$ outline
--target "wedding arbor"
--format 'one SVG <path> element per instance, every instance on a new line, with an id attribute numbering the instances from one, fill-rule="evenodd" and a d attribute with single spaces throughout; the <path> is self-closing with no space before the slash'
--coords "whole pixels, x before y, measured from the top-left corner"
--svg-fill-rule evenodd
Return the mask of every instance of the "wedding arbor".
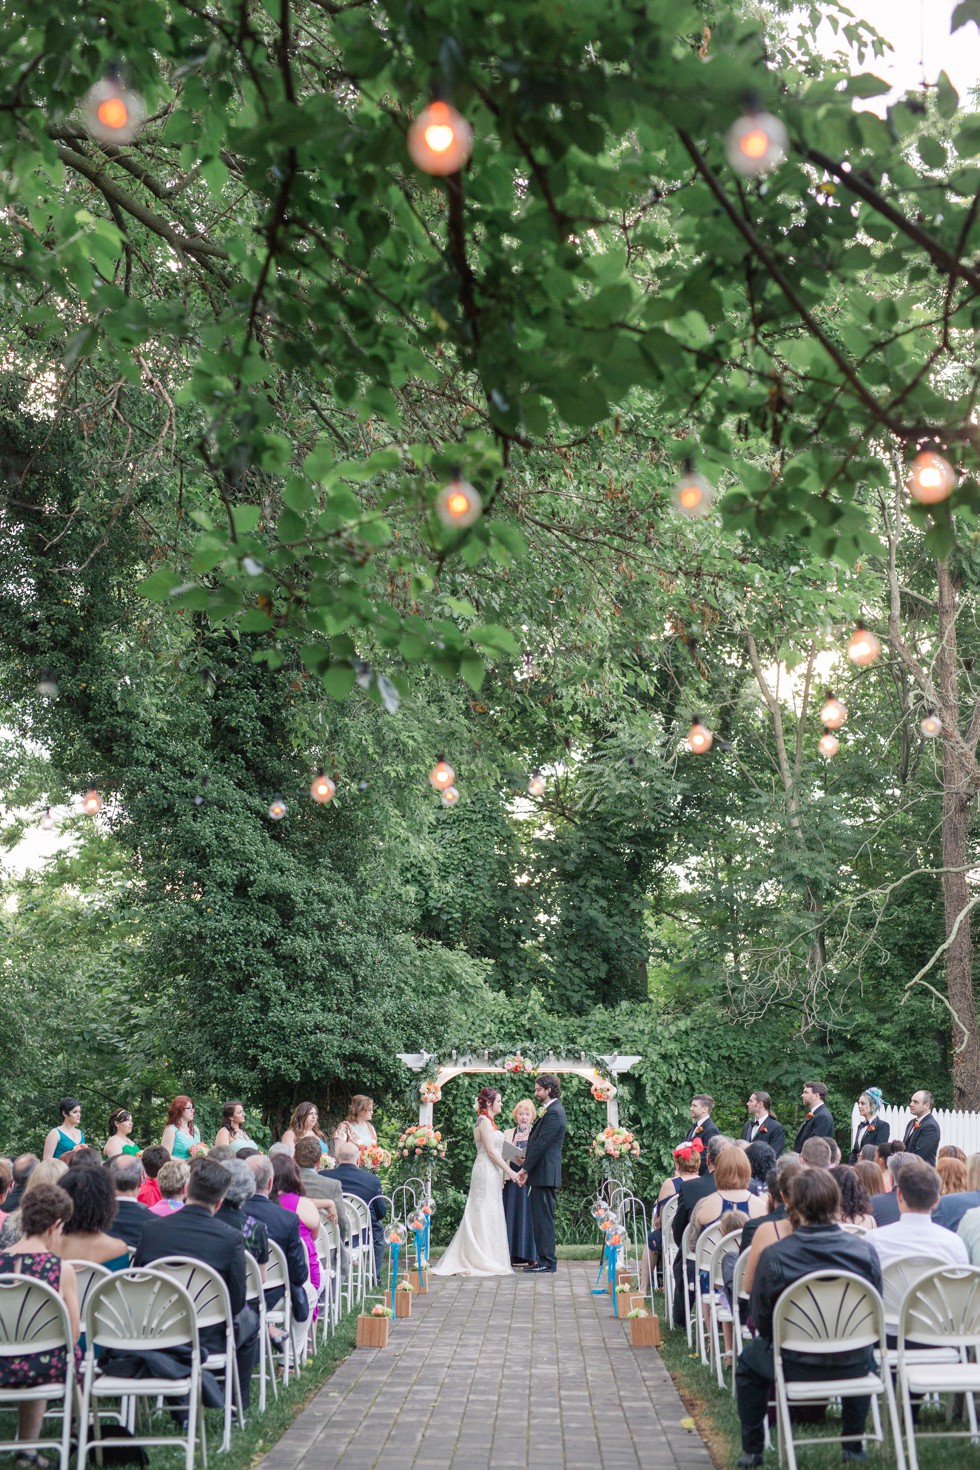
<path id="1" fill-rule="evenodd" d="M 532 1075 L 536 1073 L 570 1074 L 582 1077 L 592 1085 L 603 1084 L 608 1126 L 617 1128 L 619 1121 L 618 1095 L 615 1079 L 629 1072 L 643 1058 L 618 1054 L 602 1055 L 590 1061 L 582 1052 L 577 1058 L 557 1057 L 550 1051 L 538 1061 L 532 1061 L 518 1048 L 513 1054 L 492 1059 L 488 1049 L 481 1054 L 452 1052 L 448 1062 L 439 1062 L 438 1056 L 424 1052 L 398 1054 L 399 1060 L 414 1073 L 426 1072 L 435 1062 L 435 1073 L 420 1083 L 419 1124 L 432 1126 L 434 1103 L 440 1099 L 434 1095 L 426 1096 L 427 1089 L 431 1094 L 440 1093 L 444 1085 L 461 1074 Z M 603 1064 L 604 1072 L 595 1064 L 597 1060 Z"/>

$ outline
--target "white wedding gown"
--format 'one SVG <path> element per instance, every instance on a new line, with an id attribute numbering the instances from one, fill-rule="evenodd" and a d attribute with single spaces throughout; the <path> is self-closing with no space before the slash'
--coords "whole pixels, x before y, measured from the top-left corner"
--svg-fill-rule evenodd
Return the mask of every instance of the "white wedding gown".
<path id="1" fill-rule="evenodd" d="M 461 1223 L 452 1241 L 439 1262 L 431 1268 L 431 1274 L 443 1276 L 455 1275 L 480 1277 L 512 1274 L 509 1244 L 502 1194 L 505 1175 L 489 1158 L 481 1141 L 481 1135 L 488 1136 L 490 1145 L 499 1157 L 503 1140 L 503 1133 L 479 1126 L 474 1131 L 477 1150 L 471 1176 L 470 1190 Z"/>

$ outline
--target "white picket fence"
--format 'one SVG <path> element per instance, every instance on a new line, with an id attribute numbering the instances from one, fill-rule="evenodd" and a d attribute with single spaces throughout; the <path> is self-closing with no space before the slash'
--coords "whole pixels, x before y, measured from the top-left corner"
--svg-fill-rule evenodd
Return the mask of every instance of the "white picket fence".
<path id="1" fill-rule="evenodd" d="M 969 1155 L 980 1150 L 980 1112 L 934 1109 L 934 1116 L 941 1129 L 941 1145 L 957 1145 Z M 880 1111 L 880 1116 L 889 1123 L 892 1139 L 903 1139 L 906 1128 L 913 1118 L 908 1108 L 885 1106 Z M 851 1139 L 853 1145 L 860 1119 L 856 1103 L 851 1114 Z"/>

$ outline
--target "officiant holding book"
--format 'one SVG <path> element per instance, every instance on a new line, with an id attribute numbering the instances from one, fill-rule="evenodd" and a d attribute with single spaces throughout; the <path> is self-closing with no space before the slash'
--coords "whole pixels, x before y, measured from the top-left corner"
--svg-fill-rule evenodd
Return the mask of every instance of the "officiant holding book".
<path id="1" fill-rule="evenodd" d="M 538 1259 L 531 1218 L 529 1185 L 518 1183 L 516 1175 L 512 1175 L 504 1181 L 503 1201 L 512 1266 L 522 1266 L 536 1263 Z M 505 1132 L 505 1158 L 508 1144 L 515 1150 L 515 1157 L 523 1157 L 536 1115 L 536 1105 L 530 1098 L 518 1101 L 511 1114 L 515 1126 Z"/>

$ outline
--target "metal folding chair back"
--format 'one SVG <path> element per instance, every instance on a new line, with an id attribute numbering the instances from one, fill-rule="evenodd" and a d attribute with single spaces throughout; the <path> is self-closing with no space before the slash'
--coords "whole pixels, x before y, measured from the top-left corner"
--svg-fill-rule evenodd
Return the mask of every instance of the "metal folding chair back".
<path id="1" fill-rule="evenodd" d="M 104 1265 L 84 1260 L 67 1259 L 64 1264 L 70 1264 L 74 1269 L 76 1277 L 79 1311 L 82 1331 L 85 1332 L 86 1310 L 87 1300 L 94 1286 L 112 1274 Z"/>
<path id="2" fill-rule="evenodd" d="M 660 1225 L 662 1237 L 662 1246 L 661 1267 L 663 1279 L 664 1301 L 664 1313 L 667 1325 L 673 1326 L 673 1310 L 674 1288 L 673 1269 L 678 1250 L 673 1238 L 673 1220 L 679 1206 L 679 1196 L 676 1194 L 665 1202 L 660 1212 Z"/>
<path id="3" fill-rule="evenodd" d="M 980 1391 L 980 1266 L 940 1266 L 923 1275 L 911 1284 L 900 1306 L 896 1355 L 898 1386 L 904 1418 L 909 1462 L 913 1470 L 918 1470 L 916 1438 L 934 1437 L 978 1439 L 978 1422 L 975 1397 Z M 923 1432 L 913 1420 L 912 1395 L 931 1393 L 964 1394 L 969 1427 L 964 1431 Z M 951 1349 L 956 1353 L 956 1361 L 944 1361 Z"/>
<path id="4" fill-rule="evenodd" d="M 59 1452 L 60 1470 L 67 1470 L 70 1454 L 71 1409 L 75 1390 L 74 1365 L 74 1340 L 67 1308 L 57 1290 L 46 1283 L 29 1276 L 11 1273 L 0 1275 L 0 1362 L 32 1354 L 48 1354 L 61 1350 L 65 1359 L 65 1371 L 51 1383 L 0 1388 L 0 1408 L 32 1400 L 60 1401 L 62 1420 Z M 0 1449 L 15 1452 L 50 1449 L 53 1441 L 24 1441 L 0 1441 Z"/>
<path id="5" fill-rule="evenodd" d="M 189 1257 L 172 1256 L 158 1259 L 152 1263 L 153 1269 L 171 1276 L 183 1285 L 192 1301 L 199 1330 L 215 1327 L 221 1328 L 225 1336 L 225 1345 L 222 1351 L 209 1351 L 203 1359 L 202 1368 L 220 1376 L 224 1385 L 224 1404 L 222 1452 L 230 1448 L 233 1404 L 237 1408 L 239 1426 L 245 1423 L 235 1350 L 234 1321 L 227 1286 L 217 1271 L 204 1263 Z"/>
<path id="6" fill-rule="evenodd" d="M 278 1397 L 274 1358 L 268 1330 L 265 1301 L 265 1288 L 261 1275 L 261 1269 L 255 1257 L 247 1249 L 245 1253 L 246 1275 L 246 1301 L 257 1312 L 259 1319 L 259 1352 L 256 1370 L 259 1375 L 259 1413 L 265 1412 L 267 1400 L 267 1382 L 271 1380 L 274 1400 Z"/>
<path id="7" fill-rule="evenodd" d="M 724 1306 L 721 1297 L 724 1287 L 722 1264 L 726 1258 L 738 1253 L 741 1236 L 741 1229 L 720 1237 L 710 1253 L 708 1264 L 710 1297 L 709 1306 L 709 1358 L 715 1369 L 718 1387 L 724 1390 L 724 1353 L 722 1328 L 724 1323 L 732 1324 L 734 1320 L 734 1311 Z"/>
<path id="8" fill-rule="evenodd" d="M 710 1297 L 710 1282 L 708 1295 L 703 1297 L 701 1286 L 701 1272 L 707 1273 L 709 1258 L 714 1247 L 722 1236 L 720 1218 L 704 1228 L 697 1239 L 693 1255 L 686 1255 L 694 1264 L 694 1288 L 693 1301 L 696 1307 L 696 1313 L 691 1310 L 691 1292 L 687 1292 L 688 1315 L 693 1319 L 692 1325 L 696 1330 L 689 1333 L 688 1341 L 693 1347 L 695 1340 L 703 1365 L 709 1366 L 702 1301 L 707 1305 Z"/>

